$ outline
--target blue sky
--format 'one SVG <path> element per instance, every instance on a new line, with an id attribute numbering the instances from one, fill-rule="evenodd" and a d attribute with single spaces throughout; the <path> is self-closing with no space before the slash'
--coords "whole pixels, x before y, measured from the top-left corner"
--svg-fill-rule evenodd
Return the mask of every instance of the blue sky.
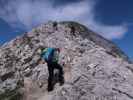
<path id="1" fill-rule="evenodd" d="M 7 41 L 8 41 L 21 34 L 25 31 L 29 31 L 30 30 L 34 27 L 49 20 L 58 20 L 56 21 L 68 20 L 77 21 L 85 25 L 89 28 L 105 37 L 106 38 L 111 40 L 117 44 L 129 57 L 133 59 L 133 54 L 132 49 L 133 51 L 133 44 L 132 46 L 133 40 L 133 12 L 132 14 L 133 8 L 133 0 L 0 0 L 0 45 L 1 45 Z"/>

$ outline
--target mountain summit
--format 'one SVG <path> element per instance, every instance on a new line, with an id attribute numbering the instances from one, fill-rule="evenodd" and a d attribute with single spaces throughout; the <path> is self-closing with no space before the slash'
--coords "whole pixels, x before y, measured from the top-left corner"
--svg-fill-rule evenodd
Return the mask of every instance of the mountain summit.
<path id="1" fill-rule="evenodd" d="M 0 100 L 133 100 L 133 65 L 128 58 L 115 44 L 99 35 L 86 28 L 86 27 L 78 23 L 74 22 L 47 22 L 49 23 L 43 24 L 29 32 L 25 33 L 21 36 L 16 37 L 16 38 L 0 47 Z M 47 87 L 48 73 L 47 64 L 41 62 L 40 51 L 40 47 L 53 47 L 62 48 L 59 57 L 59 62 L 63 67 L 64 72 L 65 82 L 63 86 L 61 86 L 57 83 L 54 88 L 53 92 L 47 92 Z M 56 70 L 55 73 L 59 73 Z M 56 82 L 56 75 L 55 80 Z"/>

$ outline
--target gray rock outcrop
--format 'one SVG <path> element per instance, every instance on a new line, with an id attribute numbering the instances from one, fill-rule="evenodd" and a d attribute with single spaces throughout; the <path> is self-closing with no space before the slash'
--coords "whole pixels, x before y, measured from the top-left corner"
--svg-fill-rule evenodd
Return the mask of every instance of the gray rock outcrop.
<path id="1" fill-rule="evenodd" d="M 100 36 L 88 29 L 86 27 L 75 22 L 59 22 L 56 26 L 55 22 L 47 22 L 49 23 L 43 24 L 29 32 L 22 35 L 7 43 L 0 47 L 0 100 L 133 100 L 133 65 L 128 58 L 116 45 Z M 42 63 L 40 55 L 40 47 L 57 47 L 61 48 L 60 58 L 59 62 L 63 67 L 65 80 L 65 84 L 63 86 L 59 86 L 59 84 L 56 84 L 54 90 L 48 93 L 47 90 L 47 86 L 48 72 L 46 63 Z"/>

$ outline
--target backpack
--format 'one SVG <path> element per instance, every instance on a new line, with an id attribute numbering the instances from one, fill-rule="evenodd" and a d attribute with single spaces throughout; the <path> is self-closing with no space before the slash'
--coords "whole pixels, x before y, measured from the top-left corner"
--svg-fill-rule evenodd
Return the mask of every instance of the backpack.
<path id="1" fill-rule="evenodd" d="M 58 62 L 59 58 L 59 55 L 60 51 L 56 49 L 54 52 L 52 62 Z"/>
<path id="2" fill-rule="evenodd" d="M 47 48 L 43 50 L 42 54 L 42 58 L 47 62 L 58 62 L 58 54 L 60 54 L 56 52 L 58 51 L 54 48 Z"/>

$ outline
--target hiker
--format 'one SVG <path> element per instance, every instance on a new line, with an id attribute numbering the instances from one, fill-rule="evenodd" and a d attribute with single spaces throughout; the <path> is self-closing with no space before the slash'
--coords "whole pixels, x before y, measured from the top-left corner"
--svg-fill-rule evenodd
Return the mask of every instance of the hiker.
<path id="1" fill-rule="evenodd" d="M 75 31 L 76 31 L 74 26 L 69 27 L 71 28 L 70 34 L 71 32 L 73 36 L 76 36 Z"/>
<path id="2" fill-rule="evenodd" d="M 46 49 L 42 49 L 42 53 L 41 56 L 45 61 L 47 64 L 49 73 L 48 82 L 48 89 L 47 87 L 48 91 L 52 91 L 54 87 L 54 83 L 55 85 L 53 78 L 54 80 L 54 70 L 55 68 L 59 70 L 59 75 L 58 76 L 59 80 L 58 80 L 61 86 L 62 85 L 64 84 L 63 69 L 61 65 L 57 63 L 59 62 L 58 61 L 60 50 L 59 48 L 44 48 Z"/>
<path id="3" fill-rule="evenodd" d="M 53 25 L 54 30 L 58 30 L 58 23 L 56 22 L 54 22 Z"/>

